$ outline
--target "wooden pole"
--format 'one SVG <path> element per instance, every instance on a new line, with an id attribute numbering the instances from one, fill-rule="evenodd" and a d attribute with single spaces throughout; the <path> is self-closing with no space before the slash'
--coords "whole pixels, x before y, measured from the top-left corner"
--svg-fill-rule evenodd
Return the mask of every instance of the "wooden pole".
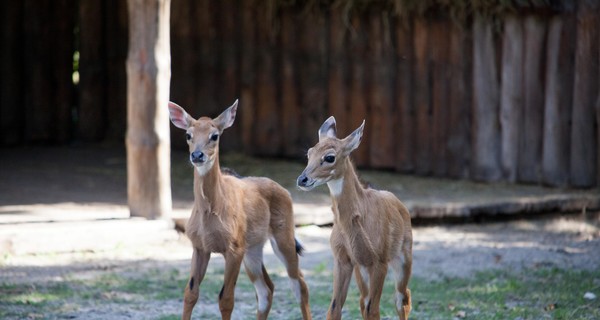
<path id="1" fill-rule="evenodd" d="M 154 219 L 169 213 L 172 208 L 170 182 L 170 147 L 168 109 L 170 73 L 170 54 L 169 21 L 170 0 L 128 0 L 129 18 L 129 51 L 127 59 L 127 116 L 128 126 L 126 138 L 128 179 L 128 199 L 131 215 Z"/>

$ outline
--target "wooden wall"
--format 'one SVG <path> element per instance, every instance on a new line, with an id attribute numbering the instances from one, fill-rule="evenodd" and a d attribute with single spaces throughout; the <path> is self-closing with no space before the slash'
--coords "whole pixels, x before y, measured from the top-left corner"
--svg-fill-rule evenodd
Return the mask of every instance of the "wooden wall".
<path id="1" fill-rule="evenodd" d="M 546 184 L 553 186 L 590 187 L 600 185 L 600 10 L 595 1 L 585 1 L 577 8 L 513 13 L 497 19 L 474 17 L 460 23 L 441 13 L 403 19 L 379 9 L 349 15 L 343 8 L 267 7 L 274 2 L 227 0 L 218 1 L 172 0 L 171 18 L 172 66 L 171 99 L 186 108 L 194 116 L 216 116 L 236 99 L 240 98 L 239 116 L 222 141 L 224 149 L 242 151 L 255 155 L 278 156 L 299 159 L 317 141 L 317 128 L 330 115 L 336 116 L 339 135 L 347 135 L 366 118 L 365 140 L 353 155 L 358 165 L 429 176 Z M 1 49 L 0 142 L 3 146 L 27 143 L 64 143 L 108 140 L 122 142 L 125 131 L 126 86 L 124 65 L 127 49 L 127 16 L 125 0 L 94 2 L 73 0 L 51 1 L 8 0 L 0 4 L 3 13 Z M 73 51 L 80 51 L 80 83 L 74 86 L 71 79 Z M 183 133 L 174 128 L 171 143 L 176 147 L 184 147 Z"/>

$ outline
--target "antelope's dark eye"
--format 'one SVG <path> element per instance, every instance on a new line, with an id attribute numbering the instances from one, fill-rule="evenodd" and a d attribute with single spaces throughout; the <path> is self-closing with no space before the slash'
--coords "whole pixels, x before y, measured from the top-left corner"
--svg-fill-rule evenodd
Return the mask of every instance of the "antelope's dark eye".
<path id="1" fill-rule="evenodd" d="M 191 140 L 192 137 L 191 136 L 189 133 L 186 133 L 186 140 L 189 140 L 187 141 Z"/>
<path id="2" fill-rule="evenodd" d="M 213 141 L 217 141 L 219 136 L 219 135 L 215 133 L 216 134 L 211 135 L 210 139 Z"/>
<path id="3" fill-rule="evenodd" d="M 333 163 L 335 160 L 335 156 L 333 155 L 328 155 L 324 157 L 324 161 L 329 163 Z"/>

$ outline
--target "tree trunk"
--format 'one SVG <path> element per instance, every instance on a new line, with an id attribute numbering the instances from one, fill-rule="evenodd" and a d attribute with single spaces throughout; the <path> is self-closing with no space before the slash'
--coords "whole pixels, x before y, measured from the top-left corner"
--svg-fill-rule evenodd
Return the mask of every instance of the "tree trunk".
<path id="1" fill-rule="evenodd" d="M 522 20 L 514 15 L 510 15 L 505 18 L 504 25 L 504 32 L 502 58 L 502 75 L 500 116 L 501 132 L 501 161 L 503 174 L 503 178 L 511 182 L 516 182 L 518 170 L 519 139 L 523 118 L 523 57 L 524 53 L 523 42 L 523 33 Z"/>
<path id="2" fill-rule="evenodd" d="M 493 181 L 501 179 L 500 160 L 500 134 L 498 125 L 499 93 L 496 60 L 496 55 L 493 36 L 493 23 L 481 17 L 476 17 L 474 22 L 473 31 L 474 36 L 473 53 L 474 60 L 473 81 L 474 102 L 473 109 L 473 172 L 472 177 L 477 180 L 488 181 Z"/>
<path id="3" fill-rule="evenodd" d="M 154 219 L 169 213 L 172 208 L 170 182 L 170 147 L 168 109 L 170 72 L 170 56 L 169 23 L 170 0 L 128 0 L 129 18 L 129 51 L 127 59 L 127 98 L 128 110 L 127 114 L 128 126 L 126 141 L 128 178 L 128 199 L 131 215 Z"/>

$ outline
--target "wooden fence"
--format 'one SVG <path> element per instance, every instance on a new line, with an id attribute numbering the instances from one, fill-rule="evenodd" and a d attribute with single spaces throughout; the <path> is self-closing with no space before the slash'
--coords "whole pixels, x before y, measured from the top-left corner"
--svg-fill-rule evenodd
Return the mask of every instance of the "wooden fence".
<path id="1" fill-rule="evenodd" d="M 171 21 L 172 75 L 170 99 L 186 107 L 193 116 L 215 116 L 237 98 L 241 100 L 236 124 L 224 136 L 222 148 L 260 155 L 299 158 L 316 142 L 319 125 L 330 115 L 336 116 L 339 135 L 347 135 L 366 118 L 365 139 L 353 157 L 360 166 L 442 177 L 548 184 L 554 186 L 590 187 L 600 185 L 600 10 L 593 0 L 576 8 L 531 10 L 493 18 L 473 17 L 459 22 L 440 12 L 418 17 L 399 17 L 381 9 L 348 14 L 343 7 L 310 10 L 292 6 L 270 8 L 252 1 L 230 0 L 216 1 L 172 0 Z M 110 140 L 122 142 L 125 133 L 126 95 L 127 14 L 125 1 L 53 1 L 9 0 L 0 4 L 3 13 L 0 91 L 1 145 Z M 78 51 L 79 84 L 72 84 L 73 53 Z M 173 129 L 172 143 L 176 148 L 185 145 L 182 133 Z"/>

